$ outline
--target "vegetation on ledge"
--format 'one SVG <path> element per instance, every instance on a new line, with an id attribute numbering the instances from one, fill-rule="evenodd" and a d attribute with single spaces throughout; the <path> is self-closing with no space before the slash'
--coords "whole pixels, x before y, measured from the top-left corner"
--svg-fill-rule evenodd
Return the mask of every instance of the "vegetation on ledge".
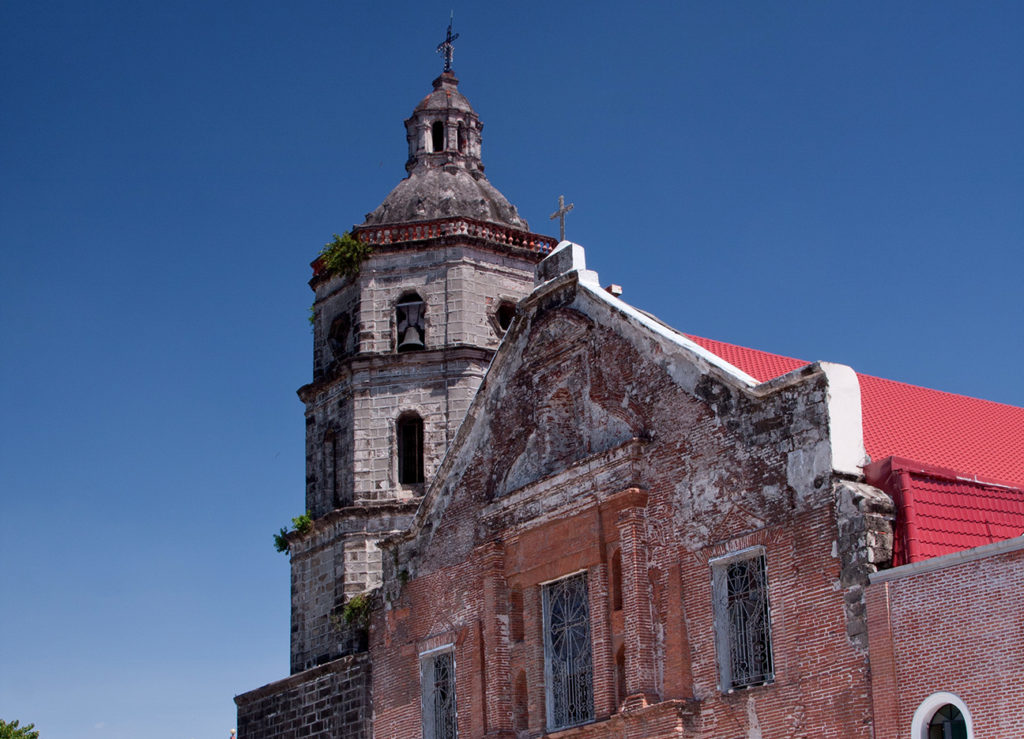
<path id="1" fill-rule="evenodd" d="M 291 533 L 298 533 L 303 534 L 310 530 L 312 526 L 312 521 L 309 510 L 305 513 L 297 517 L 292 518 L 292 529 L 290 532 L 286 527 L 282 527 L 279 532 L 274 534 L 274 541 L 275 547 L 278 552 L 288 553 L 290 549 L 288 538 Z"/>
<path id="2" fill-rule="evenodd" d="M 345 277 L 351 277 L 358 274 L 362 263 L 373 251 L 372 246 L 362 242 L 347 231 L 340 236 L 335 233 L 331 242 L 325 244 L 319 255 L 323 262 L 325 270 L 330 274 L 335 274 Z"/>

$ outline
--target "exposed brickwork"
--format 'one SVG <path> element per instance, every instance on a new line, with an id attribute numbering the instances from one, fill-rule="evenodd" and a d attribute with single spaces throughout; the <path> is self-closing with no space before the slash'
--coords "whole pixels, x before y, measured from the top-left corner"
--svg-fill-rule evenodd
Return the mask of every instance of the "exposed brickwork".
<path id="1" fill-rule="evenodd" d="M 370 686 L 370 662 L 365 654 L 346 657 L 234 698 L 238 708 L 238 736 L 244 739 L 366 739 L 372 737 Z"/>
<path id="2" fill-rule="evenodd" d="M 1001 739 L 1024 736 L 1024 685 L 1019 678 L 1024 672 L 1022 637 L 1024 633 L 1024 547 L 963 563 L 952 562 L 948 567 L 919 574 L 911 574 L 868 586 L 867 593 L 871 660 L 874 673 L 874 720 L 878 739 L 909 736 L 914 712 L 928 696 L 940 691 L 956 694 L 972 714 L 975 739 Z"/>
<path id="3" fill-rule="evenodd" d="M 390 605 L 375 623 L 370 649 L 375 663 L 376 730 L 384 736 L 415 736 L 419 730 L 418 656 L 441 634 L 455 645 L 460 684 L 460 736 L 483 736 L 492 731 L 534 736 L 546 732 L 546 694 L 540 588 L 544 583 L 582 570 L 587 573 L 597 722 L 565 732 L 567 736 L 671 736 L 685 729 L 693 736 L 871 737 L 871 709 L 867 655 L 851 641 L 843 563 L 870 559 L 869 554 L 839 553 L 839 546 L 863 546 L 864 536 L 850 535 L 840 543 L 827 443 L 825 376 L 813 369 L 759 395 L 726 380 L 667 342 L 652 341 L 599 303 L 584 298 L 571 280 L 529 301 L 505 363 L 493 366 L 487 385 L 421 509 L 410 538 L 387 544 L 396 557 L 385 556 L 385 595 Z M 775 673 L 773 684 L 723 695 L 718 687 L 709 559 L 753 545 L 763 546 L 767 556 Z M 618 684 L 616 654 L 625 646 L 625 696 Z M 612 582 L 610 563 L 618 551 L 622 583 Z M 622 588 L 622 611 L 614 608 L 614 589 Z M 865 517 L 856 505 L 851 521 Z M 493 579 L 501 571 L 508 587 Z"/>

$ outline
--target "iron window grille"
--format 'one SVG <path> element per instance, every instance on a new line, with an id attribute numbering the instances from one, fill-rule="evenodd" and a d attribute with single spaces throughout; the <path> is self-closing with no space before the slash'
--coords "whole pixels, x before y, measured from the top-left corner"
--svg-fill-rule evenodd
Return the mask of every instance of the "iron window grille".
<path id="1" fill-rule="evenodd" d="M 586 573 L 581 573 L 544 585 L 542 590 L 545 660 L 546 707 L 548 729 L 553 730 L 574 726 L 594 720 L 593 672 Z"/>
<path id="2" fill-rule="evenodd" d="M 425 654 L 421 658 L 421 689 L 422 731 L 423 739 L 457 739 L 457 723 L 454 652 L 450 649 Z"/>
<path id="3" fill-rule="evenodd" d="M 734 689 L 769 683 L 774 680 L 766 563 L 763 549 L 758 547 L 712 561 L 712 577 L 716 639 L 721 690 L 728 692 Z"/>

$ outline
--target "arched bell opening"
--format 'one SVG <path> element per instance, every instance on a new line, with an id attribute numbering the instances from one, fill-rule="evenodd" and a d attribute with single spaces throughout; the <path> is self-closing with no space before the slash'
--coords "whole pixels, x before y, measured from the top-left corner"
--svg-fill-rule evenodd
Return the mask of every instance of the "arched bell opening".
<path id="1" fill-rule="evenodd" d="M 397 331 L 396 346 L 398 352 L 415 351 L 425 349 L 425 303 L 417 293 L 407 293 L 401 297 L 396 305 L 396 327 Z"/>

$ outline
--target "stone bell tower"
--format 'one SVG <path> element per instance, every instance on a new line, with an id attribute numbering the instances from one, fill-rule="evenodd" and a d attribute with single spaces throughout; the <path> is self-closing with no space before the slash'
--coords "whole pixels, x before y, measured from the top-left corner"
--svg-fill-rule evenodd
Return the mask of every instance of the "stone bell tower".
<path id="1" fill-rule="evenodd" d="M 481 122 L 447 68 L 405 123 L 408 148 L 407 175 L 351 235 L 373 249 L 354 276 L 332 273 L 321 258 L 313 262 L 314 320 L 313 381 L 298 390 L 306 415 L 306 507 L 314 521 L 308 533 L 291 535 L 292 595 L 291 672 L 295 674 L 364 648 L 355 629 L 346 628 L 340 617 L 345 601 L 380 584 L 380 539 L 405 528 L 462 420 L 521 297 L 532 289 L 534 265 L 555 247 L 555 239 L 534 234 L 507 199 L 487 181 L 481 159 Z"/>

